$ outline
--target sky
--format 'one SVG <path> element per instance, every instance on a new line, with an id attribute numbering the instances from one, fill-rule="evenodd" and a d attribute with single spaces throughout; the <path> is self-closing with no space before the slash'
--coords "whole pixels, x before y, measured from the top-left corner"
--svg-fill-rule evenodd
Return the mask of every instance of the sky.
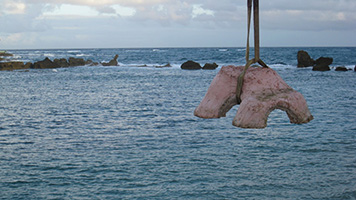
<path id="1" fill-rule="evenodd" d="M 103 0 L 0 0 L 0 49 L 45 49 L 68 48 L 110 48 L 189 47 L 242 47 L 246 45 L 247 33 L 247 0 L 241 0 Z M 269 47 L 308 46 L 356 46 L 356 0 L 260 0 L 260 28 L 261 46 Z"/>

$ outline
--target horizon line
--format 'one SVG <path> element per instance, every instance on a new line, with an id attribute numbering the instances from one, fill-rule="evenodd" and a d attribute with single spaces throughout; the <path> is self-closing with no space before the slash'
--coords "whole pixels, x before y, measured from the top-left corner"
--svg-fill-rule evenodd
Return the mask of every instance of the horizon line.
<path id="1" fill-rule="evenodd" d="M 192 48 L 190 49 L 199 48 L 246 48 L 246 46 L 220 46 L 192 47 L 187 46 L 185 47 L 75 47 L 61 48 L 63 47 L 55 48 L 12 48 L 8 49 L 4 48 L 5 49 L 0 49 L 1 51 L 22 50 L 53 50 L 72 49 L 76 50 L 87 49 L 187 49 Z M 282 46 L 263 46 L 259 48 L 356 48 L 356 46 L 320 46 L 316 45 L 314 46 L 306 46 L 302 45 L 300 46 L 284 46 L 280 45 Z M 251 45 L 250 49 L 254 49 L 253 45 L 252 47 Z"/>

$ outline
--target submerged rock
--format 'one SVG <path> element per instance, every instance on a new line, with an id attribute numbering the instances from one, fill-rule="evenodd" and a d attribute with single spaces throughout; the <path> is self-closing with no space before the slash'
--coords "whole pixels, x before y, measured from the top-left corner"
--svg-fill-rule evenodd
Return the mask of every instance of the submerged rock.
<path id="1" fill-rule="evenodd" d="M 340 66 L 336 67 L 335 71 L 348 71 L 348 69 L 344 66 Z"/>
<path id="2" fill-rule="evenodd" d="M 198 63 L 190 60 L 186 62 L 181 65 L 181 69 L 188 70 L 198 70 L 202 69 L 201 65 Z"/>
<path id="3" fill-rule="evenodd" d="M 212 63 L 206 63 L 203 67 L 202 69 L 205 70 L 214 70 L 219 67 L 218 66 L 216 63 L 214 63 L 210 64 Z"/>
<path id="4" fill-rule="evenodd" d="M 298 62 L 298 67 L 307 67 L 314 66 L 315 62 L 306 51 L 300 50 L 302 51 L 299 51 L 297 56 Z"/>
<path id="5" fill-rule="evenodd" d="M 155 68 L 162 68 L 173 67 L 169 64 L 171 63 L 167 63 L 166 65 L 160 66 L 155 66 Z"/>

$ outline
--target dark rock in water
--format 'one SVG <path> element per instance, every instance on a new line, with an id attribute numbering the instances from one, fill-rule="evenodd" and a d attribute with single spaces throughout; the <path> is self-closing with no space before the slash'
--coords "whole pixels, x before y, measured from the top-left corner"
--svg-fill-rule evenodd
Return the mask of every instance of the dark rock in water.
<path id="1" fill-rule="evenodd" d="M 22 62 L 18 62 L 14 61 L 12 62 L 6 62 L 0 63 L 0 69 L 1 71 L 5 70 L 9 71 L 21 69 L 26 69 L 25 66 L 26 65 Z"/>
<path id="2" fill-rule="evenodd" d="M 37 69 L 42 69 L 55 68 L 59 68 L 60 66 L 51 61 L 47 56 L 43 61 L 39 61 L 34 63 L 32 67 L 32 68 Z"/>
<path id="3" fill-rule="evenodd" d="M 198 70 L 202 69 L 202 68 L 200 64 L 190 60 L 186 62 L 181 65 L 181 69 L 188 70 Z"/>
<path id="4" fill-rule="evenodd" d="M 63 68 L 68 67 L 69 67 L 69 64 L 66 59 L 62 58 L 60 59 L 54 59 L 54 61 L 53 62 L 57 65 Z"/>
<path id="5" fill-rule="evenodd" d="M 332 64 L 333 62 L 333 58 L 327 57 L 322 57 L 318 58 L 315 62 L 316 65 L 328 65 L 328 66 Z"/>
<path id="6" fill-rule="evenodd" d="M 315 66 L 313 67 L 313 71 L 329 71 L 330 69 L 329 65 L 332 64 L 333 60 L 333 58 L 327 57 L 321 57 L 315 61 Z"/>
<path id="7" fill-rule="evenodd" d="M 30 62 L 29 62 L 25 64 L 23 69 L 28 69 L 33 68 L 33 64 Z"/>
<path id="8" fill-rule="evenodd" d="M 219 66 L 215 63 L 211 63 L 213 64 L 209 63 L 207 63 L 203 66 L 203 70 L 213 70 L 217 68 Z"/>
<path id="9" fill-rule="evenodd" d="M 0 56 L 3 57 L 10 57 L 14 55 L 9 53 L 4 52 L 0 52 Z"/>
<path id="10" fill-rule="evenodd" d="M 100 63 L 104 66 L 118 66 L 118 64 L 117 60 L 119 56 L 118 55 L 114 55 L 116 56 L 110 61 L 108 62 L 110 63 L 104 63 L 106 62 Z"/>
<path id="11" fill-rule="evenodd" d="M 7 60 L 9 59 L 5 58 L 2 57 L 12 57 L 13 55 L 14 54 L 6 53 L 6 51 L 1 51 L 0 54 L 0 61 Z M 11 62 L 10 60 L 9 62 Z"/>
<path id="12" fill-rule="evenodd" d="M 356 66 L 355 64 L 354 70 L 356 73 Z"/>
<path id="13" fill-rule="evenodd" d="M 302 51 L 299 51 L 297 56 L 298 62 L 298 67 L 307 67 L 314 66 L 315 62 L 306 51 L 300 50 Z"/>
<path id="14" fill-rule="evenodd" d="M 70 67 L 79 66 L 84 66 L 86 62 L 85 61 L 85 60 L 81 58 L 77 58 L 71 57 L 68 59 L 68 62 Z"/>
<path id="15" fill-rule="evenodd" d="M 37 69 L 46 69 L 50 68 L 51 69 L 56 68 L 71 67 L 89 65 L 93 66 L 94 65 L 99 65 L 99 63 L 89 60 L 85 61 L 84 59 L 71 57 L 68 60 L 68 61 L 64 58 L 58 59 L 54 59 L 54 61 L 51 61 L 47 56 L 44 60 L 36 62 L 32 64 L 31 62 L 25 64 L 22 62 L 13 61 L 5 62 L 1 62 L 0 65 L 0 70 L 9 70 L 28 69 L 32 68 Z M 116 55 L 113 60 L 111 60 L 108 64 L 107 62 L 108 65 L 117 66 L 117 61 L 118 55 Z"/>
<path id="16" fill-rule="evenodd" d="M 320 65 L 316 65 L 313 67 L 313 71 L 330 71 L 330 69 L 329 65 L 321 64 Z"/>
<path id="17" fill-rule="evenodd" d="M 89 59 L 89 61 L 88 59 L 85 63 L 85 65 L 92 66 L 96 66 L 100 64 L 97 62 L 93 62 L 93 61 Z"/>
<path id="18" fill-rule="evenodd" d="M 160 66 L 155 66 L 155 68 L 162 68 L 173 67 L 169 64 L 171 63 L 167 63 L 166 65 Z"/>
<path id="19" fill-rule="evenodd" d="M 340 66 L 336 67 L 335 71 L 348 71 L 348 69 L 344 66 Z"/>

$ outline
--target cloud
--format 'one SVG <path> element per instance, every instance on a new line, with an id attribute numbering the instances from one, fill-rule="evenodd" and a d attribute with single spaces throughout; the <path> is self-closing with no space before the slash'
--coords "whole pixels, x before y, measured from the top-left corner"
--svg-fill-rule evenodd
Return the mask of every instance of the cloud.
<path id="1" fill-rule="evenodd" d="M 26 5 L 25 3 L 9 1 L 4 1 L 2 5 L 4 9 L 3 12 L 6 14 L 24 14 L 25 12 Z"/>
<path id="2" fill-rule="evenodd" d="M 154 21 L 165 26 L 171 25 L 176 23 L 187 25 L 193 21 L 201 21 L 202 23 L 211 22 L 218 26 L 228 27 L 246 23 L 246 1 L 223 0 L 219 1 L 213 0 L 192 0 L 188 1 L 180 0 L 79 0 L 54 0 L 50 1 L 44 0 L 14 0 L 16 1 L 5 0 L 5 6 L 1 10 L 6 14 L 20 14 L 25 15 L 30 12 L 26 9 L 32 6 L 43 7 L 43 9 L 38 9 L 37 13 L 46 15 L 50 15 L 49 12 L 44 13 L 46 7 L 51 7 L 55 11 L 63 7 L 61 10 L 71 10 L 67 8 L 73 6 L 79 8 L 77 15 L 81 15 L 80 10 L 91 9 L 91 12 L 85 11 L 87 13 L 94 13 L 91 15 L 98 15 L 102 14 L 110 16 L 115 16 L 128 17 L 132 20 L 140 22 L 149 21 Z M 326 29 L 324 23 L 334 23 L 338 28 L 345 29 L 355 28 L 352 22 L 356 17 L 354 11 L 356 8 L 356 2 L 353 0 L 315 0 L 311 1 L 307 0 L 295 1 L 273 0 L 261 1 L 260 5 L 262 22 L 265 28 L 292 29 L 308 29 L 313 30 L 318 28 L 318 22 L 320 22 L 320 30 Z M 39 19 L 29 18 L 34 21 Z M 88 17 L 89 14 L 81 14 Z M 341 22 L 341 25 L 334 22 Z M 67 12 L 62 12 L 63 16 Z"/>
<path id="3" fill-rule="evenodd" d="M 181 45 L 185 39 L 192 44 L 198 41 L 202 44 L 201 38 L 212 41 L 216 41 L 233 46 L 238 43 L 244 45 L 246 26 L 246 1 L 224 0 L 103 0 L 1 0 L 0 13 L 0 30 L 1 44 L 5 44 L 5 38 L 16 38 L 20 41 L 32 41 L 26 44 L 55 46 L 55 41 L 61 41 L 61 45 L 96 45 L 115 46 L 109 38 L 113 38 L 123 43 L 124 38 L 129 39 L 133 45 L 140 45 L 145 43 L 160 44 L 164 43 L 173 44 L 168 38 L 181 38 Z M 265 31 L 271 34 L 291 33 L 291 31 L 305 31 L 316 35 L 323 31 L 338 31 L 348 33 L 356 30 L 356 12 L 356 0 L 304 0 L 296 1 L 274 0 L 263 1 L 260 4 L 260 18 L 261 32 Z M 230 35 L 221 40 L 220 35 Z M 142 34 L 149 30 L 150 34 Z M 31 35 L 30 39 L 27 35 Z"/>
<path id="4" fill-rule="evenodd" d="M 356 30 L 356 25 L 354 22 L 356 19 L 356 14 L 354 11 L 356 8 L 356 1 L 352 0 L 330 0 L 296 1 L 271 0 L 261 2 L 261 26 L 269 29 L 288 30 L 300 30 L 315 31 L 330 30 L 334 29 L 339 30 Z"/>
<path id="5" fill-rule="evenodd" d="M 46 20 L 42 20 L 38 19 L 38 18 L 46 7 L 46 6 L 30 4 L 26 4 L 22 2 L 18 1 L 13 1 L 5 0 L 0 10 L 0 19 L 1 29 L 0 33 L 2 32 L 9 33 L 32 32 L 36 32 L 48 30 L 49 26 L 46 22 Z"/>

